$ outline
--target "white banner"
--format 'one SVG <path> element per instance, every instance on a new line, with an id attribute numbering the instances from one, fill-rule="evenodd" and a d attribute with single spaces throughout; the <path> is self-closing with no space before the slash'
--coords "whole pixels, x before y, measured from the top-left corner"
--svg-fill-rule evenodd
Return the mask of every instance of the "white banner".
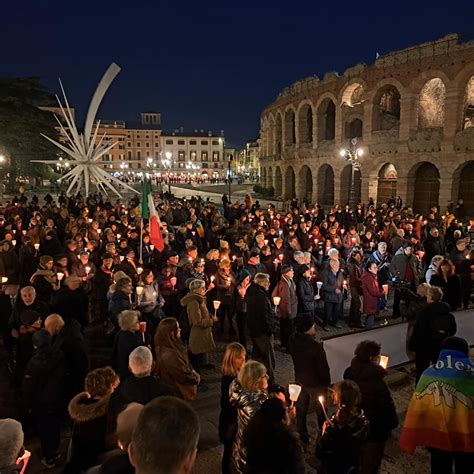
<path id="1" fill-rule="evenodd" d="M 380 343 L 382 347 L 381 353 L 389 357 L 389 366 L 395 366 L 409 361 L 406 352 L 406 339 L 407 323 L 394 324 L 396 325 L 380 327 L 365 331 L 335 337 L 324 340 L 324 345 L 330 369 L 332 383 L 342 380 L 344 371 L 349 366 L 351 361 L 354 356 L 354 351 L 358 343 L 365 340 L 374 340 Z M 474 311 L 463 311 L 454 313 L 457 325 L 457 331 L 456 335 L 467 340 L 470 345 L 474 344 Z"/>

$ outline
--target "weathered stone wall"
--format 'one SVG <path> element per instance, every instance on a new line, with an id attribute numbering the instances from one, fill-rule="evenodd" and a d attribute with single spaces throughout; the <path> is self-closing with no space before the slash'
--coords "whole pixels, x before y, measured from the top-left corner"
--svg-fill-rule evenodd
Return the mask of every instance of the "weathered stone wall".
<path id="1" fill-rule="evenodd" d="M 474 41 L 460 44 L 457 35 L 450 35 L 439 40 L 381 56 L 370 66 L 360 64 L 348 69 L 340 76 L 334 72 L 326 73 L 323 79 L 312 77 L 299 81 L 282 91 L 274 102 L 264 109 L 261 116 L 260 143 L 260 164 L 263 184 L 273 184 L 283 197 L 309 198 L 313 202 L 333 193 L 335 202 L 339 202 L 347 196 L 349 183 L 343 170 L 347 163 L 340 155 L 340 149 L 350 147 L 350 139 L 356 137 L 364 153 L 361 158 L 361 199 L 366 202 L 369 196 L 377 199 L 379 188 L 390 184 L 380 171 L 387 164 L 391 165 L 391 186 L 406 204 L 422 210 L 437 203 L 443 208 L 449 201 L 464 197 L 474 213 L 474 186 L 460 185 L 460 180 L 474 178 Z M 465 194 L 472 186 L 473 196 L 460 196 L 460 188 Z M 424 162 L 430 163 L 436 168 L 420 167 Z M 334 175 L 334 179 L 326 172 L 329 164 Z"/>

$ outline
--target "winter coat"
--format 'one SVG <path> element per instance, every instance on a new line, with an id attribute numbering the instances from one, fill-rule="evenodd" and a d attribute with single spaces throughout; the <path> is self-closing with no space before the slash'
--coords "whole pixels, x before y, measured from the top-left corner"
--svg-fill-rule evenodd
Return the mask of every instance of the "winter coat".
<path id="1" fill-rule="evenodd" d="M 50 409 L 63 401 L 63 393 L 65 369 L 64 353 L 51 347 L 36 349 L 28 363 L 24 375 L 22 385 L 22 400 L 24 408 L 27 410 L 31 409 L 35 414 L 39 414 L 44 410 Z"/>
<path id="2" fill-rule="evenodd" d="M 231 384 L 236 377 L 232 375 L 223 375 L 221 382 L 221 389 L 220 406 L 221 410 L 219 416 L 218 430 L 219 436 L 219 440 L 223 443 L 230 443 L 234 440 L 237 430 L 237 408 L 231 404 L 229 390 Z"/>
<path id="3" fill-rule="evenodd" d="M 431 278 L 430 284 L 441 288 L 443 292 L 443 296 L 442 301 L 446 302 L 449 306 L 452 311 L 456 311 L 461 305 L 462 300 L 461 285 L 459 275 L 454 274 L 445 281 L 445 279 L 437 274 L 434 274 Z"/>
<path id="4" fill-rule="evenodd" d="M 57 290 L 53 286 L 56 282 L 53 271 L 45 270 L 37 270 L 30 278 L 31 285 L 35 288 L 37 295 L 38 299 L 48 304 L 51 304 L 53 300 L 53 296 Z"/>
<path id="5" fill-rule="evenodd" d="M 81 325 L 85 325 L 87 322 L 88 306 L 88 297 L 84 289 L 80 286 L 77 290 L 72 290 L 67 287 L 63 287 L 58 291 L 56 298 L 56 302 L 53 308 L 56 312 L 62 316 L 64 320 L 74 319 L 78 321 Z"/>
<path id="6" fill-rule="evenodd" d="M 166 385 L 154 376 L 150 375 L 149 376 L 141 377 L 132 376 L 123 381 L 117 389 L 111 395 L 108 408 L 107 419 L 107 433 L 114 434 L 116 429 L 116 423 L 118 415 L 126 408 L 128 404 L 135 402 L 144 405 L 156 398 L 162 396 L 176 396 L 177 392 L 171 387 Z"/>
<path id="7" fill-rule="evenodd" d="M 243 439 L 245 429 L 248 425 L 249 421 L 260 408 L 264 401 L 268 399 L 268 394 L 266 391 L 254 392 L 249 392 L 243 389 L 239 381 L 235 378 L 229 387 L 230 403 L 237 408 L 237 431 L 234 442 L 233 449 L 233 459 L 236 472 L 241 473 L 246 472 L 246 451 Z"/>
<path id="8" fill-rule="evenodd" d="M 131 304 L 129 295 L 122 292 L 113 292 L 108 302 L 108 312 L 111 319 L 114 324 L 118 325 L 118 316 L 122 311 L 131 309 Z"/>
<path id="9" fill-rule="evenodd" d="M 309 315 L 313 315 L 315 309 L 314 290 L 310 280 L 301 275 L 295 279 L 297 299 L 298 299 L 298 316 Z"/>
<path id="10" fill-rule="evenodd" d="M 193 369 L 190 363 L 185 349 L 183 344 L 183 351 L 166 347 L 156 347 L 156 375 L 158 375 L 162 383 L 172 387 L 184 396 L 181 386 L 188 386 L 191 388 L 197 387 L 199 380 L 199 376 Z M 188 392 L 191 390 L 186 390 L 184 391 Z"/>
<path id="11" fill-rule="evenodd" d="M 274 332 L 274 315 L 271 303 L 268 294 L 264 288 L 256 283 L 252 283 L 247 290 L 245 299 L 247 304 L 247 324 L 250 337 L 255 338 L 263 336 L 271 336 Z"/>
<path id="12" fill-rule="evenodd" d="M 324 474 L 333 474 L 356 473 L 358 472 L 360 453 L 362 445 L 367 438 L 369 431 L 369 422 L 363 411 L 348 421 L 342 422 L 334 415 L 326 426 L 326 428 L 316 447 L 316 456 L 321 461 Z"/>
<path id="13" fill-rule="evenodd" d="M 411 265 L 414 277 L 413 284 L 417 287 L 419 283 L 418 272 L 418 266 L 417 257 L 412 254 L 407 257 L 405 254 L 403 247 L 397 251 L 392 260 L 390 264 L 390 270 L 393 275 L 398 275 L 403 281 L 405 277 L 406 266 Z"/>
<path id="14" fill-rule="evenodd" d="M 143 341 L 142 334 L 141 332 L 133 332 L 120 330 L 115 337 L 113 348 L 112 362 L 112 366 L 122 380 L 132 375 L 131 374 L 128 367 L 129 363 L 129 355 L 137 347 L 146 345 Z"/>
<path id="15" fill-rule="evenodd" d="M 289 337 L 288 350 L 291 355 L 293 361 L 295 374 L 295 380 L 306 388 L 327 388 L 330 384 L 330 371 L 325 351 L 321 343 L 317 341 L 310 335 L 298 332 Z"/>
<path id="16" fill-rule="evenodd" d="M 288 280 L 282 277 L 274 289 L 272 293 L 272 297 L 276 296 L 280 297 L 280 301 L 277 312 L 278 316 L 283 319 L 293 319 L 296 317 L 298 309 L 298 299 L 296 293 L 296 286 L 294 280 Z"/>
<path id="17" fill-rule="evenodd" d="M 97 464 L 98 458 L 106 449 L 106 431 L 107 413 L 110 399 L 110 395 L 97 399 L 90 398 L 88 392 L 81 392 L 73 398 L 69 404 L 68 409 L 69 414 L 74 424 L 72 438 L 72 453 L 70 462 L 66 465 L 65 472 L 68 474 L 79 473 L 84 470 Z"/>
<path id="18" fill-rule="evenodd" d="M 231 273 L 227 274 L 222 270 L 224 269 L 219 269 L 215 276 L 214 284 L 217 290 L 216 299 L 223 304 L 230 305 L 234 288 L 235 288 L 235 279 Z M 226 287 L 226 283 L 229 278 L 230 286 Z"/>
<path id="19" fill-rule="evenodd" d="M 354 357 L 349 368 L 347 368 L 344 374 L 344 379 L 349 379 L 355 381 L 358 385 L 362 395 L 361 406 L 370 424 L 368 441 L 386 441 L 389 437 L 392 430 L 398 426 L 398 418 L 395 406 L 389 390 L 384 380 L 386 372 L 381 366 L 375 363 L 371 362 L 360 361 L 357 357 Z"/>
<path id="20" fill-rule="evenodd" d="M 194 354 L 200 354 L 210 352 L 215 349 L 215 345 L 212 332 L 213 321 L 206 306 L 206 300 L 204 296 L 194 293 L 189 293 L 181 299 L 181 305 L 186 307 L 186 309 L 190 326 L 189 347 L 190 352 Z"/>
<path id="21" fill-rule="evenodd" d="M 388 253 L 382 256 L 380 252 L 377 250 L 371 254 L 369 258 L 370 261 L 374 261 L 377 265 L 378 271 L 378 280 L 380 285 L 387 284 L 391 277 L 390 264 L 393 257 Z"/>
<path id="22" fill-rule="evenodd" d="M 343 298 L 343 291 L 342 293 L 344 279 L 344 275 L 341 269 L 335 274 L 332 270 L 328 264 L 322 273 L 321 278 L 323 284 L 322 289 L 322 296 L 325 302 L 332 303 L 341 303 Z M 339 294 L 336 293 L 336 289 L 340 290 Z"/>
<path id="23" fill-rule="evenodd" d="M 418 314 L 408 346 L 410 350 L 416 353 L 416 357 L 418 361 L 426 361 L 428 364 L 437 362 L 441 348 L 442 341 L 447 337 L 452 336 L 456 333 L 457 327 L 454 315 L 450 313 L 450 309 L 447 303 L 443 302 L 429 303 L 424 312 Z"/>
<path id="24" fill-rule="evenodd" d="M 380 298 L 384 298 L 385 294 L 383 290 L 379 286 L 378 281 L 376 275 L 368 271 L 363 271 L 361 278 L 363 294 L 363 313 L 367 315 L 376 315 L 378 312 L 378 302 Z"/>
<path id="25" fill-rule="evenodd" d="M 434 237 L 430 234 L 423 242 L 423 247 L 425 252 L 424 261 L 430 263 L 433 256 L 438 255 L 445 256 L 446 252 L 446 246 L 444 240 L 442 236 Z"/>

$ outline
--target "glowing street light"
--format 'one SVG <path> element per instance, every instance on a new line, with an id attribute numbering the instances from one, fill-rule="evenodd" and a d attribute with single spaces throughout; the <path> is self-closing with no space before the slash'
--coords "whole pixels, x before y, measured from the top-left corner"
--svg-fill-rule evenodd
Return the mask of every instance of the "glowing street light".
<path id="1" fill-rule="evenodd" d="M 357 138 L 353 138 L 351 141 L 352 149 L 340 149 L 340 156 L 344 158 L 348 161 L 351 166 L 351 181 L 349 201 L 351 208 L 354 208 L 356 204 L 355 185 L 355 172 L 360 169 L 361 165 L 357 158 L 363 156 L 364 152 L 363 148 L 357 146 Z"/>
<path id="2" fill-rule="evenodd" d="M 168 150 L 165 154 L 166 159 L 161 159 L 164 168 L 167 170 L 168 192 L 170 194 L 171 194 L 170 175 L 170 170 L 172 166 L 172 162 L 171 157 L 172 159 L 172 153 Z"/>

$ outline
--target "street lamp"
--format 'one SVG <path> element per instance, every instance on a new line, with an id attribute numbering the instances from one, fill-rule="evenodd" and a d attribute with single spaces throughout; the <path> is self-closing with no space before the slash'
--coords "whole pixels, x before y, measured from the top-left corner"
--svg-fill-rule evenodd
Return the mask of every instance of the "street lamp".
<path id="1" fill-rule="evenodd" d="M 172 164 L 171 157 L 172 159 L 172 153 L 168 151 L 164 153 L 166 158 L 161 160 L 164 168 L 167 170 L 168 189 L 168 193 L 171 194 L 170 175 L 170 171 Z"/>
<path id="2" fill-rule="evenodd" d="M 355 185 L 355 172 L 360 169 L 361 165 L 357 158 L 361 157 L 364 153 L 363 148 L 357 146 L 357 138 L 353 138 L 351 141 L 351 149 L 340 149 L 340 155 L 348 161 L 351 166 L 351 180 L 350 187 L 349 204 L 351 208 L 354 208 L 356 204 Z"/>
<path id="3" fill-rule="evenodd" d="M 228 189 L 229 199 L 229 203 L 231 203 L 231 164 L 233 160 L 233 158 L 232 154 L 229 154 L 228 159 Z"/>

